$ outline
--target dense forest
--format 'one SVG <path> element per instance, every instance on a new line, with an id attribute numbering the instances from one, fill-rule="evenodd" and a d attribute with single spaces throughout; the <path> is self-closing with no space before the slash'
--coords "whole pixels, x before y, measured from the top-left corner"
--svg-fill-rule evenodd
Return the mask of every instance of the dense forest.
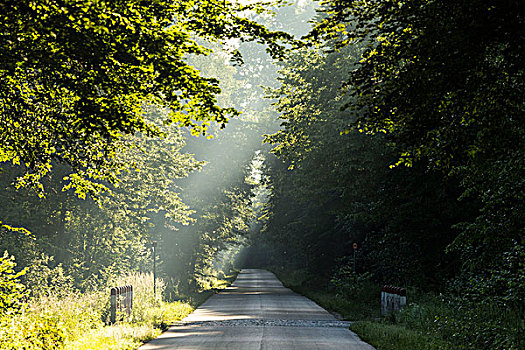
<path id="1" fill-rule="evenodd" d="M 204 292 L 222 287 L 240 267 L 263 267 L 274 271 L 286 284 L 356 323 L 355 331 L 380 349 L 523 349 L 525 321 L 525 7 L 518 1 L 353 1 L 230 2 L 210 1 L 6 1 L 0 5 L 0 282 L 0 349 L 84 349 L 88 332 L 95 344 L 108 334 L 108 289 L 124 282 L 138 286 L 137 307 L 130 321 L 136 327 L 160 328 L 188 313 Z M 379 320 L 379 290 L 384 283 L 408 288 L 409 305 L 399 313 Z M 157 333 L 136 336 L 122 329 L 118 343 L 130 350 Z M 154 258 L 160 294 L 151 291 Z M 414 345 L 394 345 L 403 336 L 414 339 Z"/>

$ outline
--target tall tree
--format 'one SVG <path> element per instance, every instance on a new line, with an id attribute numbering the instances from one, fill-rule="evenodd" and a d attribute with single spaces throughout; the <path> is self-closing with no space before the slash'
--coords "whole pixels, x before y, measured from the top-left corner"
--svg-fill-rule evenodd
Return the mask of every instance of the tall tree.
<path id="1" fill-rule="evenodd" d="M 72 170 L 63 164 L 56 164 L 53 173 L 42 180 L 47 189 L 46 198 L 35 197 L 28 188 L 14 189 L 4 177 L 0 191 L 0 215 L 14 224 L 27 227 L 32 232 L 31 236 L 21 236 L 0 229 L 0 247 L 16 255 L 19 261 L 24 267 L 40 260 L 42 254 L 55 257 L 55 264 L 63 263 L 66 273 L 75 280 L 76 287 L 89 287 L 92 282 L 103 283 L 108 279 L 131 270 L 148 267 L 149 255 L 146 248 L 151 242 L 155 230 L 173 231 L 175 224 L 189 224 L 192 212 L 181 200 L 179 180 L 201 167 L 202 163 L 195 160 L 192 155 L 181 151 L 184 143 L 181 131 L 161 124 L 167 110 L 151 107 L 146 107 L 148 121 L 155 124 L 166 135 L 162 138 L 137 135 L 127 138 L 128 144 L 118 155 L 120 161 L 134 166 L 120 174 L 119 186 L 108 186 L 113 196 L 104 196 L 96 203 L 92 198 L 80 199 L 63 192 L 64 182 L 63 177 Z M 4 164 L 2 168 L 5 174 L 19 174 L 21 169 Z"/>
<path id="2" fill-rule="evenodd" d="M 430 165 L 453 175 L 458 175 L 465 189 L 464 197 L 472 196 L 483 201 L 483 207 L 477 219 L 467 222 L 456 245 L 465 255 L 465 262 L 475 268 L 485 269 L 499 261 L 501 256 L 524 238 L 523 214 L 525 129 L 525 109 L 523 101 L 525 69 L 525 9 L 519 1 L 505 1 L 471 0 L 458 2 L 426 1 L 345 1 L 324 1 L 325 17 L 310 34 L 312 38 L 324 38 L 339 47 L 359 41 L 367 46 L 356 69 L 348 74 L 347 81 L 353 98 L 347 106 L 351 116 L 348 120 L 349 128 L 370 132 L 386 132 L 401 150 L 399 164 L 411 165 L 415 159 L 422 159 Z"/>
<path id="3" fill-rule="evenodd" d="M 457 201 L 460 192 L 457 181 L 446 178 L 441 172 L 428 170 L 420 160 L 410 168 L 388 166 L 395 162 L 397 150 L 388 137 L 382 133 L 371 135 L 354 131 L 343 133 L 349 121 L 349 113 L 340 109 L 353 98 L 343 94 L 342 85 L 359 60 L 359 48 L 348 46 L 339 51 L 327 54 L 317 50 L 304 49 L 295 53 L 283 66 L 280 75 L 281 87 L 272 91 L 271 97 L 277 98 L 276 106 L 281 113 L 282 129 L 266 138 L 275 145 L 273 151 L 285 164 L 274 164 L 271 171 L 272 190 L 266 226 L 266 233 L 286 255 L 280 254 L 281 259 L 293 260 L 325 275 L 342 263 L 336 259 L 351 255 L 353 242 L 360 243 L 360 262 L 358 271 L 369 271 L 378 281 L 407 284 L 436 286 L 456 272 L 458 265 L 454 255 L 448 255 L 443 251 L 456 237 L 458 232 L 450 227 L 471 216 L 471 203 Z"/>

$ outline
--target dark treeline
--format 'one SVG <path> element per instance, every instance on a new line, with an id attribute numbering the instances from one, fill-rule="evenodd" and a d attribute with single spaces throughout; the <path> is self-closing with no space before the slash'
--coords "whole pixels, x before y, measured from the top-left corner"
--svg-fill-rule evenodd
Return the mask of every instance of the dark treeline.
<path id="1" fill-rule="evenodd" d="M 521 92 L 523 88 L 522 44 L 515 41 L 523 32 L 511 32 L 521 20 L 522 8 L 511 2 L 494 7 L 474 1 L 467 4 L 429 4 L 418 8 L 410 2 L 403 6 L 376 3 L 365 5 L 352 2 L 330 5 L 324 11 L 336 11 L 339 17 L 321 19 L 309 38 L 325 37 L 326 47 L 298 50 L 282 66 L 279 88 L 269 91 L 283 120 L 280 132 L 267 136 L 267 142 L 274 144 L 273 152 L 283 163 L 275 162 L 270 170 L 272 191 L 266 228 L 269 241 L 281 242 L 289 258 L 320 272 L 328 272 L 339 258 L 352 254 L 351 243 L 359 243 L 360 271 L 370 271 L 381 281 L 436 289 L 451 278 L 467 272 L 488 278 L 509 268 L 508 257 L 523 255 L 523 108 Z M 430 14 L 449 18 L 446 23 L 437 21 Z M 337 24 L 348 28 L 334 37 Z M 503 296 L 507 292 L 495 287 L 492 293 Z M 489 11 L 497 11 L 503 18 L 495 20 Z M 476 32 L 482 25 L 491 36 Z M 479 10 L 474 17 L 470 11 L 474 6 Z M 516 290 L 513 299 L 522 297 Z M 360 5 L 369 11 L 364 15 Z M 443 38 L 445 28 L 449 34 Z"/>
<path id="2" fill-rule="evenodd" d="M 352 243 L 359 244 L 359 259 L 358 272 L 371 271 L 378 281 L 434 289 L 444 287 L 443 282 L 459 273 L 463 264 L 460 252 L 449 247 L 462 232 L 457 224 L 474 220 L 479 213 L 481 201 L 474 197 L 459 199 L 465 189 L 461 187 L 460 180 L 436 169 L 429 169 L 424 159 L 415 161 L 410 167 L 401 165 L 390 167 L 398 161 L 400 151 L 389 135 L 354 132 L 344 132 L 349 116 L 341 108 L 348 100 L 339 89 L 349 70 L 347 57 L 357 56 L 347 47 L 340 52 L 325 55 L 315 51 L 304 51 L 296 54 L 282 72 L 283 87 L 273 92 L 275 97 L 281 97 L 277 105 L 285 120 L 283 130 L 268 136 L 268 141 L 278 145 L 273 150 L 284 163 L 275 160 L 270 169 L 272 194 L 266 226 L 269 241 L 281 243 L 279 258 L 300 264 L 323 275 L 329 274 L 343 257 L 353 255 Z"/>

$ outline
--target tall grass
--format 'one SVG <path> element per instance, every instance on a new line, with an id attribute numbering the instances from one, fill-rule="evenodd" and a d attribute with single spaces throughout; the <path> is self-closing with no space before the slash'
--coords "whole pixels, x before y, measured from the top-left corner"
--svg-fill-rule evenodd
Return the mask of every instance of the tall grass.
<path id="1" fill-rule="evenodd" d="M 357 333 L 364 341 L 369 343 L 379 350 L 451 350 L 457 349 L 453 345 L 439 338 L 399 325 L 380 323 L 372 321 L 360 321 L 352 324 L 349 328 Z"/>
<path id="2" fill-rule="evenodd" d="M 407 328 L 433 335 L 437 338 L 445 339 L 454 345 L 454 349 L 461 349 L 512 350 L 525 349 L 525 343 L 522 339 L 525 327 L 523 316 L 517 307 L 505 307 L 499 306 L 494 303 L 471 303 L 450 298 L 446 299 L 434 297 L 423 302 L 413 303 L 395 315 L 395 322 Z"/>
<path id="3" fill-rule="evenodd" d="M 107 324 L 109 317 L 109 289 L 87 293 L 71 293 L 65 296 L 57 296 L 49 295 L 31 299 L 17 316 L 0 318 L 0 350 L 42 350 L 65 349 L 82 350 L 86 349 L 97 350 L 107 349 L 118 350 L 136 349 L 142 342 L 158 336 L 169 324 L 181 319 L 193 311 L 193 307 L 187 302 L 180 301 L 171 303 L 163 302 L 160 297 L 164 291 L 165 285 L 161 280 L 157 281 L 157 298 L 153 294 L 153 276 L 149 274 L 140 274 L 136 273 L 115 281 L 114 284 L 122 285 L 131 284 L 134 288 L 134 299 L 132 316 L 129 322 L 112 325 Z"/>

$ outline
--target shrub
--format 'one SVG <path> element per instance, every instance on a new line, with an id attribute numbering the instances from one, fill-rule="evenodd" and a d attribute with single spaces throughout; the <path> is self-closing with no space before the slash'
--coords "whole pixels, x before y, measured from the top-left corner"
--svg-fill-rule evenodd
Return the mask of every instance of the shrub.
<path id="1" fill-rule="evenodd" d="M 23 301 L 26 297 L 24 285 L 20 283 L 20 277 L 26 273 L 26 269 L 20 272 L 16 272 L 15 269 L 16 265 L 14 257 L 10 256 L 6 250 L 0 260 L 0 319 L 11 314 L 18 313 L 23 305 Z"/>
<path id="2" fill-rule="evenodd" d="M 25 310 L 15 317 L 10 319 L 4 318 L 2 321 L 0 333 L 0 350 L 34 350 L 45 349 L 47 350 L 60 349 L 65 341 L 66 337 L 66 332 L 59 318 L 52 314 L 48 313 L 37 313 Z"/>
<path id="3" fill-rule="evenodd" d="M 56 296 L 66 296 L 72 294 L 75 290 L 73 283 L 73 278 L 65 274 L 62 264 L 54 264 L 54 258 L 43 254 L 35 258 L 27 268 L 27 273 L 24 275 L 23 282 L 32 297 L 38 299 L 39 297 Z"/>
<path id="4" fill-rule="evenodd" d="M 412 303 L 395 315 L 396 322 L 408 328 L 430 334 L 455 344 L 457 349 L 511 350 L 520 348 L 520 338 L 523 333 L 523 318 L 518 309 L 510 308 L 503 308 L 493 303 L 475 303 L 452 297 L 446 298 L 428 297 L 416 303 Z"/>

